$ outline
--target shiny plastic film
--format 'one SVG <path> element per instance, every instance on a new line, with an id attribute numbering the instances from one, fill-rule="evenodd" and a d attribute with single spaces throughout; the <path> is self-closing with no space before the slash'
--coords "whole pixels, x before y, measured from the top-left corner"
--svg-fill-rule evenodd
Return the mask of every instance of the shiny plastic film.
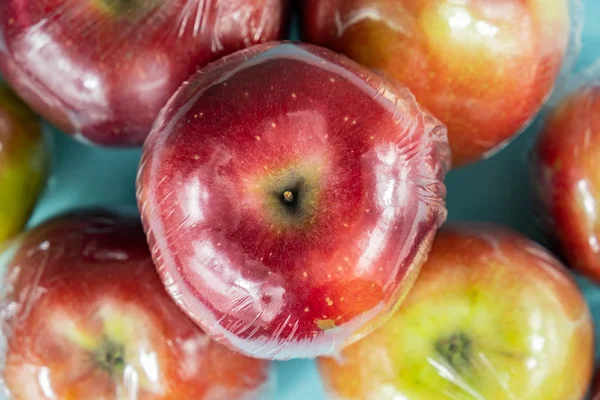
<path id="1" fill-rule="evenodd" d="M 409 87 L 419 102 L 448 127 L 448 136 L 453 155 L 453 166 L 458 167 L 490 156 L 505 146 L 515 135 L 524 130 L 550 95 L 557 79 L 562 82 L 561 72 L 567 74 L 578 54 L 582 15 L 582 6 L 579 0 L 505 0 L 491 1 L 469 0 L 306 0 L 302 2 L 304 16 L 304 40 L 331 48 L 346 55 L 370 68 L 382 70 Z"/>
<path id="2" fill-rule="evenodd" d="M 107 211 L 90 210 L 75 212 L 52 219 L 13 240 L 0 256 L 3 273 L 1 308 L 3 351 L 0 370 L 1 398 L 9 400 L 102 399 L 135 400 L 259 400 L 271 398 L 273 383 L 269 361 L 252 359 L 233 352 L 212 340 L 181 312 L 166 293 L 152 262 L 139 219 Z"/>
<path id="3" fill-rule="evenodd" d="M 455 225 L 442 226 L 436 237 L 430 255 L 406 300 L 390 320 L 375 332 L 344 350 L 337 358 L 319 358 L 319 367 L 329 398 L 337 400 L 513 400 L 584 400 L 591 380 L 594 357 L 592 319 L 585 300 L 567 271 L 548 251 L 518 233 L 493 225 Z"/>
<path id="4" fill-rule="evenodd" d="M 227 57 L 206 67 L 183 85 L 160 114 L 145 145 L 138 180 L 138 202 L 157 269 L 172 297 L 182 309 L 215 339 L 244 354 L 267 359 L 309 358 L 335 353 L 383 323 L 408 292 L 428 252 L 434 233 L 446 217 L 444 177 L 451 163 L 445 127 L 420 108 L 406 87 L 390 83 L 345 57 L 316 46 L 284 42 L 259 45 Z"/>
<path id="5" fill-rule="evenodd" d="M 596 282 L 600 282 L 600 224 L 598 203 L 600 199 L 600 176 L 598 172 L 600 152 L 600 63 L 571 78 L 569 85 L 553 101 L 552 105 L 545 114 L 541 130 L 532 151 L 532 182 L 538 207 L 538 215 L 546 231 L 555 241 L 570 266 Z"/>
<path id="6" fill-rule="evenodd" d="M 89 143 L 107 146 L 128 146 L 141 145 L 159 111 L 183 81 L 200 67 L 229 53 L 259 43 L 279 39 L 287 28 L 289 5 L 286 0 L 7 0 L 0 3 L 0 73 L 31 107 L 63 131 Z"/>

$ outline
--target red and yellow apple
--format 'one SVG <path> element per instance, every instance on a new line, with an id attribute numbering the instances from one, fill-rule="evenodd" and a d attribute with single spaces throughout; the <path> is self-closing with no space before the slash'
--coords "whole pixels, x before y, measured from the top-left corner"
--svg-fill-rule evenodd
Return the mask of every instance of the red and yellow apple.
<path id="1" fill-rule="evenodd" d="M 8 87 L 0 82 L 0 243 L 16 234 L 23 228 L 29 217 L 45 184 L 49 166 L 49 151 L 44 136 L 41 121 Z"/>
<path id="2" fill-rule="evenodd" d="M 559 262 L 543 248 L 516 233 L 497 226 L 445 226 L 438 232 L 428 259 L 407 299 L 391 319 L 382 327 L 369 336 L 345 349 L 338 359 L 324 358 L 319 360 L 319 367 L 327 387 L 333 398 L 369 400 L 475 399 L 512 400 L 582 400 L 591 378 L 594 357 L 592 321 L 586 302 L 574 282 Z"/>
<path id="3" fill-rule="evenodd" d="M 181 308 L 217 340 L 238 351 L 261 358 L 285 359 L 329 354 L 370 332 L 387 318 L 409 290 L 428 251 L 435 232 L 446 216 L 444 176 L 449 166 L 449 150 L 444 126 L 420 109 L 407 88 L 391 85 L 365 68 L 329 50 L 305 44 L 270 43 L 245 50 L 208 66 L 183 85 L 162 111 L 144 147 L 138 179 L 138 201 L 156 265 L 170 294 Z"/>
<path id="4" fill-rule="evenodd" d="M 459 166 L 476 160 L 497 150 L 532 118 L 549 94 L 561 68 L 568 44 L 570 26 L 569 15 L 569 0 L 305 0 L 304 5 L 304 24 L 307 40 L 340 51 L 366 66 L 385 71 L 408 86 L 421 104 L 447 125 L 454 166 Z"/>
<path id="5" fill-rule="evenodd" d="M 534 147 L 532 166 L 535 194 L 546 228 L 555 238 L 570 266 L 600 283 L 600 207 L 598 203 L 600 199 L 600 84 L 590 84 L 567 95 L 549 115 Z"/>
<path id="6" fill-rule="evenodd" d="M 64 399 L 213 400 L 258 399 L 269 386 L 269 363 L 239 355 L 214 342 L 180 311 L 167 294 L 154 268 L 139 219 L 98 211 L 81 211 L 48 221 L 24 235 L 6 257 L 8 265 L 3 283 L 4 293 L 1 304 L 3 332 L 6 338 L 6 354 L 1 375 L 10 399 L 29 400 Z"/>
<path id="7" fill-rule="evenodd" d="M 123 146 L 140 145 L 147 135 L 158 112 L 181 83 L 201 66 L 222 56 L 253 44 L 277 39 L 284 32 L 287 19 L 288 0 L 7 0 L 0 3 L 0 71 L 17 92 L 37 111 L 64 131 L 88 142 L 109 146 Z"/>

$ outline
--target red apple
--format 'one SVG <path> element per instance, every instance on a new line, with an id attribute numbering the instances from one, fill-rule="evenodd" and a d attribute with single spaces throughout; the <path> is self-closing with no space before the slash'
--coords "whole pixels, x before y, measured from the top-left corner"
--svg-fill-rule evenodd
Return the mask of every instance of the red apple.
<path id="1" fill-rule="evenodd" d="M 330 354 L 380 325 L 406 294 L 426 256 L 435 231 L 446 216 L 443 179 L 450 160 L 445 128 L 421 110 L 407 89 L 391 85 L 351 60 L 325 49 L 303 44 L 271 43 L 240 52 L 208 66 L 185 84 L 163 109 L 145 145 L 138 180 L 138 201 L 155 262 L 169 293 L 182 308 L 214 338 L 243 353 L 263 358 L 282 359 Z"/>
<path id="2" fill-rule="evenodd" d="M 596 372 L 593 384 L 591 390 L 591 396 L 590 400 L 600 400 L 600 372 L 596 370 Z"/>
<path id="3" fill-rule="evenodd" d="M 549 115 L 535 145 L 533 156 L 533 171 L 535 194 L 540 205 L 541 215 L 548 230 L 558 242 L 570 266 L 600 283 L 600 208 L 598 204 L 600 195 L 600 84 L 591 84 L 575 91 L 566 97 Z"/>
<path id="4" fill-rule="evenodd" d="M 45 184 L 49 167 L 49 152 L 44 136 L 41 121 L 8 87 L 0 82 L 0 243 L 16 234 L 23 228 L 29 217 Z"/>
<path id="5" fill-rule="evenodd" d="M 258 399 L 268 389 L 269 363 L 234 353 L 213 341 L 179 310 L 166 293 L 153 265 L 139 219 L 105 212 L 89 211 L 75 213 L 46 222 L 24 236 L 10 258 L 4 282 L 5 291 L 2 301 L 3 332 L 7 340 L 6 355 L 1 377 L 12 399 L 30 400 L 63 399 L 213 400 Z"/>
<path id="6" fill-rule="evenodd" d="M 422 104 L 447 125 L 454 166 L 459 166 L 476 160 L 497 150 L 532 118 L 548 95 L 561 68 L 569 39 L 569 0 L 305 0 L 304 5 L 304 22 L 307 40 L 339 51 L 367 66 L 386 71 L 408 86 Z"/>
<path id="7" fill-rule="evenodd" d="M 283 33 L 288 5 L 286 0 L 4 0 L 0 5 L 0 71 L 20 95 L 36 110 L 64 131 L 96 144 L 112 146 L 140 145 L 147 135 L 158 112 L 180 84 L 201 66 L 224 55 L 252 44 L 276 39 Z"/>
<path id="8" fill-rule="evenodd" d="M 325 383 L 333 397 L 348 400 L 436 399 L 543 400 L 583 400 L 590 381 L 594 357 L 592 320 L 584 298 L 561 264 L 543 248 L 514 232 L 495 226 L 447 226 L 438 232 L 429 257 L 407 299 L 391 319 L 376 332 L 344 350 L 339 360 L 321 358 L 319 365 Z"/>

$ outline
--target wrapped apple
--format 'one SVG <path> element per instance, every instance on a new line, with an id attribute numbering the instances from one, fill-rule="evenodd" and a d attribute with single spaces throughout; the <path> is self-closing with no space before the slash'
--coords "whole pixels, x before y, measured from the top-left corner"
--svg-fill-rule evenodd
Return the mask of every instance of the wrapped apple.
<path id="1" fill-rule="evenodd" d="M 26 223 L 46 182 L 49 166 L 49 152 L 40 119 L 5 85 L 0 82 L 0 243 L 18 233 Z"/>
<path id="2" fill-rule="evenodd" d="M 312 45 L 269 42 L 235 54 L 208 66 L 184 84 L 162 111 L 144 147 L 138 179 L 138 201 L 156 265 L 169 293 L 183 310 L 217 340 L 242 353 L 268 359 L 309 358 L 334 352 L 378 327 L 407 294 L 426 256 L 435 232 L 446 216 L 444 176 L 450 163 L 445 127 L 420 108 L 406 88 L 392 85 L 343 56 Z"/>
<path id="3" fill-rule="evenodd" d="M 214 342 L 180 311 L 167 294 L 154 268 L 139 219 L 97 210 L 77 212 L 50 220 L 22 236 L 3 257 L 5 272 L 1 305 L 3 334 L 6 341 L 6 350 L 1 371 L 2 385 L 9 399 L 30 400 L 73 399 L 165 400 L 262 400 L 270 390 L 269 363 L 239 355 Z"/>
<path id="4" fill-rule="evenodd" d="M 147 135 L 158 112 L 181 83 L 199 67 L 224 55 L 253 44 L 278 39 L 283 32 L 287 21 L 288 0 L 5 0 L 0 3 L 0 71 L 20 95 L 37 111 L 64 131 L 84 141 L 107 146 L 125 146 L 140 145 Z"/>
<path id="5" fill-rule="evenodd" d="M 600 198 L 600 148 L 595 142 L 600 140 L 600 81 L 588 82 L 569 93 L 549 114 L 534 149 L 532 162 L 535 194 L 546 229 L 553 235 L 569 263 L 573 268 L 600 283 L 600 222 L 598 202 Z"/>
<path id="6" fill-rule="evenodd" d="M 380 400 L 465 399 L 582 400 L 588 390 L 594 358 L 592 321 L 586 302 L 574 282 L 559 262 L 543 248 L 514 232 L 495 226 L 448 226 L 439 231 L 429 257 L 406 301 L 386 324 L 371 335 L 345 349 L 339 359 L 323 358 L 319 360 L 320 370 L 332 399 Z"/>
<path id="7" fill-rule="evenodd" d="M 524 127 L 535 114 L 550 93 L 565 58 L 570 34 L 570 0 L 305 0 L 304 5 L 304 26 L 307 40 L 339 51 L 367 66 L 385 71 L 408 86 L 421 104 L 447 125 L 454 167 L 470 163 L 497 150 Z"/>

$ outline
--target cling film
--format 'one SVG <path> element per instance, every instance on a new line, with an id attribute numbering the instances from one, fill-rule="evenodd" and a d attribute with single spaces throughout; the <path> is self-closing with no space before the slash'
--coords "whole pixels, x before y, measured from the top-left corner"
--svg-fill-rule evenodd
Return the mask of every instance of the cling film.
<path id="1" fill-rule="evenodd" d="M 501 399 L 530 400 L 580 400 L 586 397 L 593 369 L 594 329 L 589 308 L 580 290 L 561 262 L 545 249 L 518 233 L 498 225 L 453 223 L 440 228 L 430 253 L 413 288 L 401 307 L 385 324 L 371 335 L 348 347 L 336 358 L 320 358 L 318 364 L 329 398 L 339 400 L 497 400 Z"/>
<path id="2" fill-rule="evenodd" d="M 0 315 L 2 326 L 2 352 L 0 374 L 0 387 L 6 400 L 102 399 L 139 400 L 264 400 L 272 396 L 273 382 L 270 363 L 236 354 L 212 340 L 176 307 L 166 292 L 154 268 L 139 219 L 119 212 L 94 209 L 78 211 L 52 218 L 11 241 L 0 257 L 3 273 Z"/>
<path id="3" fill-rule="evenodd" d="M 32 108 L 62 130 L 86 142 L 106 146 L 140 146 L 160 109 L 181 83 L 198 68 L 224 55 L 258 43 L 279 39 L 286 29 L 289 0 L 136 0 L 132 1 L 118 0 L 11 0 L 0 3 L 0 73 Z"/>

